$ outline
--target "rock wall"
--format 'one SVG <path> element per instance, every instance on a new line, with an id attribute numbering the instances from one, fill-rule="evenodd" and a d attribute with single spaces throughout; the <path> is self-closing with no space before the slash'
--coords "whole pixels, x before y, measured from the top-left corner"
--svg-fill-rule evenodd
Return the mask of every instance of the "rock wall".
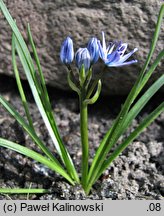
<path id="1" fill-rule="evenodd" d="M 137 46 L 139 50 L 134 57 L 139 60 L 138 64 L 133 65 L 120 68 L 110 68 L 105 72 L 104 77 L 103 92 L 109 94 L 127 94 L 129 91 L 137 76 L 138 72 L 143 64 L 149 49 L 160 6 L 163 1 L 155 0 L 121 0 L 107 0 L 103 1 L 93 0 L 87 1 L 77 0 L 73 1 L 67 0 L 62 1 L 58 0 L 6 0 L 5 2 L 12 15 L 16 20 L 19 27 L 22 31 L 23 35 L 27 42 L 26 29 L 28 21 L 29 22 L 37 48 L 47 83 L 52 86 L 63 89 L 68 90 L 69 88 L 66 77 L 67 73 L 65 66 L 61 64 L 59 57 L 60 47 L 62 42 L 67 35 L 73 37 L 75 49 L 86 44 L 91 36 L 96 36 L 101 39 L 101 33 L 102 29 L 106 33 L 106 37 L 109 41 L 120 40 L 129 44 L 129 51 Z M 0 73 L 11 75 L 12 74 L 11 53 L 11 32 L 1 13 L 0 18 Z M 163 47 L 163 32 L 161 32 L 154 56 L 155 57 Z M 160 63 L 151 81 L 159 76 L 162 72 L 162 63 Z M 101 69 L 103 65 L 99 64 L 95 66 L 95 73 Z"/>

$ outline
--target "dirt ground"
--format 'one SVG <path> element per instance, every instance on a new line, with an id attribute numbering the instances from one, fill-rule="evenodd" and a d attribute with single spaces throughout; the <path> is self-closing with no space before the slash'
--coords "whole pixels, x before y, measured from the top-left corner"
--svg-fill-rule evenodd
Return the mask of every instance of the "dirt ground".
<path id="1" fill-rule="evenodd" d="M 0 148 L 0 188 L 29 188 L 31 184 L 31 188 L 47 188 L 52 190 L 51 194 L 30 195 L 28 199 L 40 199 L 44 200 L 57 199 L 97 199 L 128 200 L 152 199 L 159 200 L 163 199 L 164 193 L 164 127 L 163 114 L 162 114 L 117 158 L 101 177 L 93 187 L 89 196 L 85 195 L 83 190 L 79 185 L 73 186 L 69 185 L 64 179 L 47 168 L 19 154 L 5 148 Z M 79 126 L 79 116 L 78 101 L 75 94 L 64 92 L 52 88 L 48 88 L 57 123 L 63 139 L 78 171 L 80 171 L 81 152 Z M 111 125 L 113 121 L 120 109 L 121 104 L 124 102 L 125 98 L 121 96 L 107 96 L 101 98 L 96 104 L 89 107 L 89 126 L 90 158 L 92 158 L 99 143 L 105 133 Z M 19 143 L 32 149 L 39 150 L 29 137 L 12 117 L 0 106 L 0 136 Z M 20 99 L 14 79 L 4 76 L 0 76 L 0 93 L 12 103 L 23 116 L 24 114 Z M 24 82 L 30 106 L 31 114 L 38 134 L 51 150 L 55 153 L 52 142 L 48 135 L 41 118 L 32 98 L 27 84 Z M 162 94 L 156 94 L 137 119 L 133 121 L 133 125 L 129 128 L 127 132 L 119 141 L 119 142 L 129 134 L 149 112 L 153 110 L 162 100 Z M 10 195 L 8 196 L 1 194 L 0 199 L 26 199 L 28 195 Z"/>

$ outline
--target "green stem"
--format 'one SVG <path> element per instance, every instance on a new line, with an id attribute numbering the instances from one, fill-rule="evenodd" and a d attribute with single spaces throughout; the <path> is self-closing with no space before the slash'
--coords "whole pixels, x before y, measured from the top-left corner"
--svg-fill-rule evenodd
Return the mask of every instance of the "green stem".
<path id="1" fill-rule="evenodd" d="M 87 182 L 88 168 L 88 152 L 89 147 L 88 142 L 88 112 L 86 103 L 84 103 L 84 94 L 82 90 L 80 97 L 80 126 L 81 136 L 82 154 L 82 173 L 82 177 L 81 182 L 84 189 L 85 187 Z"/>

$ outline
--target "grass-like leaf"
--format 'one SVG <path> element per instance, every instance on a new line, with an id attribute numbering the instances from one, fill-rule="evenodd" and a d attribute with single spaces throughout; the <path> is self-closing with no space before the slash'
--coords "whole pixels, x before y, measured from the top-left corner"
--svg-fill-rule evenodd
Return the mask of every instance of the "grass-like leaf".
<path id="1" fill-rule="evenodd" d="M 31 87 L 32 92 L 36 103 L 39 110 L 44 121 L 46 126 L 55 146 L 65 165 L 70 175 L 77 181 L 78 181 L 78 176 L 75 169 L 71 159 L 69 155 L 59 136 L 58 131 L 56 127 L 56 125 L 52 124 L 52 118 L 50 119 L 51 116 L 48 115 L 44 106 L 44 104 L 41 99 L 38 93 L 40 90 L 41 89 L 37 90 L 38 87 L 36 86 L 34 81 L 30 75 L 30 69 L 27 62 L 22 50 L 18 42 L 16 42 L 16 47 L 19 57 L 21 61 L 28 80 Z M 48 109 L 49 111 L 49 108 Z M 50 115 L 50 112 L 49 113 Z"/>
<path id="2" fill-rule="evenodd" d="M 17 84 L 18 88 L 21 98 L 22 102 L 25 112 L 27 119 L 31 128 L 34 130 L 34 128 L 32 120 L 30 114 L 28 105 L 25 94 L 23 88 L 20 77 L 19 72 L 17 66 L 16 60 L 15 49 L 15 40 L 14 42 L 15 38 L 13 34 L 12 37 L 12 59 L 13 67 L 14 71 Z"/>
<path id="3" fill-rule="evenodd" d="M 140 133 L 154 121 L 164 110 L 164 102 L 163 102 L 150 114 L 146 117 L 140 125 L 131 133 L 129 137 L 124 140 L 123 143 L 119 145 L 109 157 L 103 164 L 100 171 L 94 181 L 95 182 L 100 176 L 104 171 L 119 154 L 133 141 L 136 137 L 140 135 Z"/>
<path id="4" fill-rule="evenodd" d="M 72 184 L 74 185 L 74 183 L 73 181 L 63 168 L 59 167 L 53 160 L 53 162 L 49 160 L 45 157 L 38 153 L 34 151 L 29 149 L 30 148 L 25 147 L 11 141 L 1 138 L 0 139 L 0 146 L 13 150 L 19 153 L 35 160 L 36 161 L 45 165 L 52 170 L 58 173 L 64 177 L 66 179 Z"/>
<path id="5" fill-rule="evenodd" d="M 164 75 L 163 75 L 149 88 L 135 104 L 131 109 L 127 115 L 127 117 L 123 123 L 121 128 L 120 131 L 120 135 L 124 133 L 132 121 L 140 112 L 152 97 L 164 84 Z"/>
<path id="6" fill-rule="evenodd" d="M 99 166 L 100 168 L 100 164 L 102 160 L 101 154 L 105 154 L 104 159 L 105 157 L 116 142 L 118 139 L 126 130 L 131 123 L 132 121 L 139 113 L 147 103 L 152 97 L 164 84 L 164 75 L 162 75 L 144 94 L 142 96 L 131 109 L 128 114 L 127 114 L 125 119 L 122 123 L 122 125 L 120 125 L 119 130 L 115 131 L 117 132 L 117 138 L 116 136 L 115 140 L 112 140 L 111 134 L 112 128 L 109 130 L 101 143 L 100 147 L 98 148 L 97 153 L 95 157 L 89 173 L 88 180 L 89 181 L 91 181 L 91 179 L 94 179 L 98 172 L 98 170 L 97 166 Z M 96 163 L 97 164 L 99 165 L 96 166 Z M 110 140 L 109 138 L 110 136 Z"/>
<path id="7" fill-rule="evenodd" d="M 42 91 L 40 87 L 40 84 L 36 78 L 36 74 L 33 62 L 31 56 L 24 40 L 19 30 L 18 29 L 16 24 L 2 0 L 0 0 L 0 7 L 13 32 L 15 36 L 15 46 L 23 67 L 28 81 L 33 95 L 38 108 L 43 119 L 54 144 L 62 160 L 67 168 L 68 171 L 72 177 L 78 181 L 78 176 L 68 152 L 67 151 L 61 140 L 57 131 L 56 125 L 52 125 L 49 116 L 46 111 L 44 104 L 41 97 L 42 93 Z"/>
<path id="8" fill-rule="evenodd" d="M 161 53 L 162 53 L 152 67 L 150 71 L 149 69 L 148 75 L 144 75 L 151 58 L 153 52 L 155 48 L 156 44 L 159 34 L 161 24 L 164 13 L 164 4 L 161 8 L 156 27 L 152 43 L 151 48 L 144 66 L 143 67 L 137 80 L 134 85 L 125 102 L 119 114 L 113 124 L 111 129 L 108 131 L 101 143 L 97 151 L 92 163 L 91 167 L 89 171 L 88 180 L 88 182 L 92 181 L 97 175 L 100 170 L 103 163 L 109 151 L 116 142 L 121 134 L 121 130 L 123 125 L 126 120 L 129 111 L 134 101 L 147 82 L 155 68 L 156 64 L 156 63 L 160 62 L 158 61 L 163 55 L 162 51 Z"/>
<path id="9" fill-rule="evenodd" d="M 67 151 L 62 142 L 62 140 L 59 133 L 54 116 L 51 106 L 49 96 L 47 90 L 45 81 L 42 70 L 40 62 L 36 49 L 32 35 L 30 28 L 30 26 L 28 23 L 28 35 L 32 49 L 34 54 L 34 58 L 36 63 L 39 74 L 39 81 L 41 84 L 41 97 L 42 103 L 47 114 L 49 121 L 57 139 L 61 149 L 63 158 L 69 173 L 70 173 L 73 178 L 78 182 L 79 181 L 78 176 L 75 169 L 71 159 Z"/>
<path id="10" fill-rule="evenodd" d="M 163 75 L 148 89 L 136 103 L 132 108 L 128 114 L 127 114 L 126 118 L 121 127 L 118 136 L 118 138 L 124 133 L 132 121 L 139 113 L 147 103 L 152 97 L 164 84 L 164 75 Z M 100 150 L 99 151 L 103 152 L 104 147 L 107 143 L 108 142 L 108 138 L 106 136 L 103 141 L 105 141 L 104 142 Z M 90 181 L 94 179 L 95 178 L 94 175 L 96 176 L 95 174 L 91 175 L 90 173 Z M 108 137 L 110 134 L 111 129 L 110 129 L 107 135 Z M 112 147 L 112 144 L 109 149 L 108 147 L 108 153 Z M 98 173 L 102 172 L 100 171 L 96 173 Z M 97 161 L 99 159 L 98 157 Z M 94 171 L 96 172 L 96 170 Z"/>
<path id="11" fill-rule="evenodd" d="M 55 162 L 56 163 L 60 166 L 61 166 L 59 162 L 58 162 L 50 151 L 39 138 L 36 134 L 34 130 L 27 124 L 25 119 L 21 116 L 20 115 L 11 104 L 8 103 L 6 99 L 1 96 L 0 97 L 0 102 L 2 106 L 3 104 L 3 106 L 15 119 L 23 128 L 29 135 L 32 139 L 40 148 L 47 156 L 50 160 Z"/>
<path id="12" fill-rule="evenodd" d="M 50 190 L 46 189 L 42 189 L 36 188 L 32 189 L 34 188 L 26 188 L 28 189 L 24 188 L 23 189 L 21 188 L 0 188 L 0 193 L 3 194 L 37 194 L 50 193 Z"/>
<path id="13" fill-rule="evenodd" d="M 149 54 L 148 55 L 144 65 L 141 73 L 141 77 L 143 76 L 148 66 L 150 61 L 155 49 L 156 45 L 159 35 L 163 19 L 164 15 L 164 4 L 162 4 L 160 10 L 158 17 L 157 24 L 156 23 L 155 33 L 154 33 L 151 45 Z"/>

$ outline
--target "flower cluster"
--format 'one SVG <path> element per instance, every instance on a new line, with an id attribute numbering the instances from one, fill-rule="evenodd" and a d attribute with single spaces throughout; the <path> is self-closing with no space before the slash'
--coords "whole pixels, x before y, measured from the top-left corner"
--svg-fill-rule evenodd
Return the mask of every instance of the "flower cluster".
<path id="1" fill-rule="evenodd" d="M 105 36 L 104 37 L 104 32 L 102 32 L 102 43 L 96 38 L 94 37 L 90 39 L 86 48 L 79 48 L 75 54 L 75 61 L 77 66 L 80 71 L 81 68 L 83 64 L 85 71 L 88 71 L 90 67 L 98 61 L 99 57 L 102 59 L 105 64 L 109 67 L 117 67 L 134 63 L 138 62 L 136 61 L 138 60 L 133 60 L 127 61 L 132 54 L 138 50 L 137 48 L 126 54 L 125 54 L 128 44 L 126 43 L 119 42 L 109 43 L 109 46 L 106 45 Z M 61 47 L 60 56 L 61 61 L 65 64 L 68 65 L 73 61 L 74 57 L 73 40 L 69 37 L 67 37 L 63 43 Z"/>

